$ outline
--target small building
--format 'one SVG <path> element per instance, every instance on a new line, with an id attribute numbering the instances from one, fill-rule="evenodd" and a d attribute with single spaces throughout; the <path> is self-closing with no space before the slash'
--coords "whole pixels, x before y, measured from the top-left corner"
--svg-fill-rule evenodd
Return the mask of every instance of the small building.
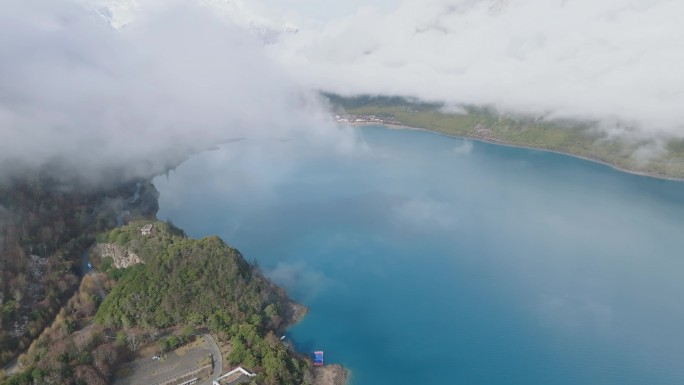
<path id="1" fill-rule="evenodd" d="M 322 351 L 316 351 L 314 352 L 314 356 L 313 365 L 316 366 L 324 366 L 324 352 Z"/>
<path id="2" fill-rule="evenodd" d="M 154 229 L 154 228 L 153 224 L 147 224 L 140 229 L 142 235 L 148 236 L 151 235 Z"/>
<path id="3" fill-rule="evenodd" d="M 241 367 L 238 367 L 234 369 L 219 377 L 211 383 L 214 385 L 230 385 L 239 384 L 244 382 L 250 378 L 257 375 L 246 370 Z"/>

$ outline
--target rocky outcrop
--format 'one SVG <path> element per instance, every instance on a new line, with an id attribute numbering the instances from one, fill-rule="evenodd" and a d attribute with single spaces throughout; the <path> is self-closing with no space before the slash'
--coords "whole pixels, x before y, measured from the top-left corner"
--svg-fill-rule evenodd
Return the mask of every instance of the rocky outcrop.
<path id="1" fill-rule="evenodd" d="M 286 321 L 287 326 L 291 326 L 301 321 L 307 314 L 309 309 L 305 306 L 296 302 L 290 300 L 286 305 L 284 310 L 284 314 Z"/>
<path id="2" fill-rule="evenodd" d="M 118 245 L 109 243 L 98 243 L 93 247 L 91 252 L 97 254 L 101 257 L 111 257 L 113 260 L 113 266 L 116 268 L 126 268 L 139 263 L 143 262 L 139 256 L 131 251 Z"/>
<path id="3" fill-rule="evenodd" d="M 322 367 L 318 367 L 314 368 L 314 378 L 313 385 L 344 385 L 347 383 L 349 375 L 349 371 L 340 365 L 338 364 L 333 364 Z"/>

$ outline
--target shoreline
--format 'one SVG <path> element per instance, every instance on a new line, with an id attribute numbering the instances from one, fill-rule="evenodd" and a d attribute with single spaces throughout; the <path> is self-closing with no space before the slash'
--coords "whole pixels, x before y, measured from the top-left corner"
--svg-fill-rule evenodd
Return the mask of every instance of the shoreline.
<path id="1" fill-rule="evenodd" d="M 352 371 L 337 363 L 333 363 L 318 367 L 313 366 L 312 370 L 313 380 L 312 385 L 347 385 Z M 281 333 L 300 322 L 305 318 L 309 311 L 308 307 L 289 298 L 287 313 L 288 321 L 284 329 L 279 331 Z M 311 359 L 309 353 L 294 350 L 295 354 Z"/>
<path id="2" fill-rule="evenodd" d="M 313 385 L 344 385 L 348 383 L 351 375 L 351 371 L 339 364 L 330 364 L 320 367 L 315 367 L 314 372 Z"/>
<path id="3" fill-rule="evenodd" d="M 621 172 L 637 176 L 660 180 L 675 182 L 684 182 L 684 177 L 680 178 L 660 175 L 652 173 L 632 170 L 628 169 L 597 159 L 558 150 L 554 150 L 522 145 L 492 138 L 473 136 L 456 135 L 426 128 L 416 127 L 400 124 L 381 123 L 371 122 L 336 122 L 340 124 L 346 123 L 347 125 L 360 127 L 363 126 L 381 126 L 389 129 L 413 131 L 422 131 L 445 136 L 451 138 L 472 140 L 478 142 L 514 148 L 539 151 L 568 156 L 575 158 L 610 167 L 612 169 Z"/>

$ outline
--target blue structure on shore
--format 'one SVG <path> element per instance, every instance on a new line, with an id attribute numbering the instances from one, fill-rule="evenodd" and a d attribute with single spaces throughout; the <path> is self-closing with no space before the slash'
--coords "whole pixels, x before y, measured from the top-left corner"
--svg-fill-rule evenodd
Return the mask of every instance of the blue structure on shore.
<path id="1" fill-rule="evenodd" d="M 324 352 L 322 351 L 315 351 L 314 354 L 314 360 L 313 362 L 314 366 L 324 366 Z"/>

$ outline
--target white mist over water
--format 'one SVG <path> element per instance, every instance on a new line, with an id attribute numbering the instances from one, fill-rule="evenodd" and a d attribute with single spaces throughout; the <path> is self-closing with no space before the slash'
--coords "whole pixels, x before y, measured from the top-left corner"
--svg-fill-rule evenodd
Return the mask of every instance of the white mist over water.
<path id="1" fill-rule="evenodd" d="M 271 47 L 275 57 L 304 82 L 328 91 L 346 94 L 404 95 L 453 104 L 490 105 L 505 113 L 527 114 L 540 117 L 597 120 L 605 133 L 638 137 L 669 136 L 684 137 L 684 114 L 679 106 L 684 102 L 684 53 L 680 48 L 684 39 L 684 28 L 675 15 L 684 14 L 684 2 L 672 0 L 402 0 L 388 6 L 386 1 L 371 0 L 353 14 L 342 14 L 317 28 L 303 29 L 297 34 L 283 35 L 281 43 Z M 304 14 L 305 6 L 294 7 Z"/>
<path id="2" fill-rule="evenodd" d="M 681 341 L 684 312 L 678 300 L 684 293 L 683 279 L 684 184 L 622 174 L 603 166 L 561 155 L 464 141 L 428 133 L 371 127 L 358 130 L 370 151 L 329 154 L 312 150 L 297 138 L 287 142 L 238 142 L 192 158 L 167 179 L 158 178 L 155 182 L 161 193 L 159 218 L 169 218 L 195 236 L 218 234 L 258 264 L 294 296 L 312 309 L 308 317 L 289 334 L 303 351 L 324 349 L 330 362 L 341 362 L 353 371 L 352 385 L 433 383 L 570 385 L 643 384 L 668 385 L 683 382 Z M 453 151 L 468 145 L 469 151 Z"/>
<path id="3" fill-rule="evenodd" d="M 101 184 L 111 181 L 113 175 L 125 179 L 155 175 L 191 153 L 237 138 L 284 138 L 306 132 L 311 141 L 322 147 L 334 148 L 350 139 L 330 121 L 328 112 L 316 93 L 304 88 L 266 55 L 259 40 L 241 27 L 220 18 L 194 1 L 146 1 L 136 8 L 136 21 L 116 30 L 95 10 L 70 0 L 5 0 L 0 3 L 0 182 L 6 176 L 53 166 L 59 169 L 48 171 Z"/>

